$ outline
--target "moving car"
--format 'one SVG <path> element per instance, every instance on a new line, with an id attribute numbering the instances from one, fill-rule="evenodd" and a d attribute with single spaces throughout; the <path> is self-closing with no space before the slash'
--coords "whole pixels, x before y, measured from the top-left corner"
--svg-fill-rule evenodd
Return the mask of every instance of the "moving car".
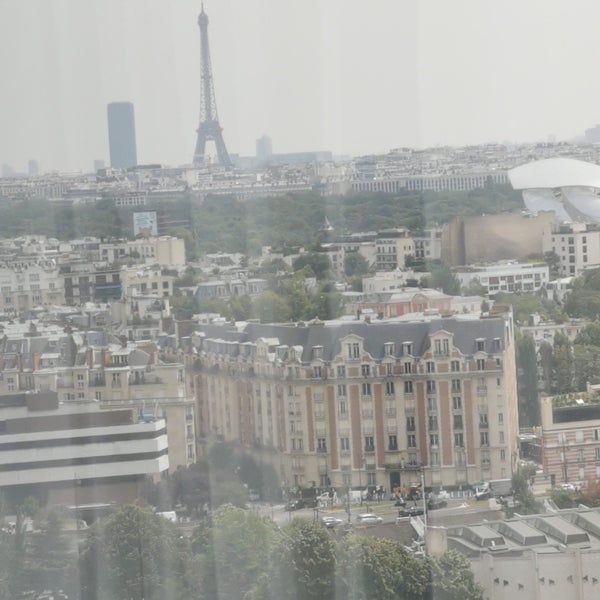
<path id="1" fill-rule="evenodd" d="M 305 507 L 305 503 L 303 499 L 299 498 L 301 499 L 295 499 L 290 501 L 285 505 L 284 510 L 289 512 L 301 509 Z"/>
<path id="2" fill-rule="evenodd" d="M 405 507 L 400 509 L 398 513 L 399 517 L 408 517 L 419 516 L 424 514 L 424 509 L 422 505 L 414 505 L 416 506 Z"/>
<path id="3" fill-rule="evenodd" d="M 327 528 L 332 529 L 343 523 L 343 520 L 332 516 L 327 516 L 322 518 L 322 524 Z"/>
<path id="4" fill-rule="evenodd" d="M 357 524 L 378 524 L 383 523 L 383 519 L 380 517 L 372 513 L 362 513 L 357 516 L 356 519 Z"/>
<path id="5" fill-rule="evenodd" d="M 446 500 L 439 497 L 435 497 L 437 498 L 430 498 L 427 504 L 428 511 L 429 510 L 433 510 L 447 507 L 447 502 Z"/>

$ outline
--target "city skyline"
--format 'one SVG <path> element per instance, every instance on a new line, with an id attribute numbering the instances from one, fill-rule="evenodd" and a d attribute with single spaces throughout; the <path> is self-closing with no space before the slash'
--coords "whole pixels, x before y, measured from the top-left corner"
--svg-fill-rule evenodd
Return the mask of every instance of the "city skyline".
<path id="1" fill-rule="evenodd" d="M 330 150 L 335 154 L 360 155 L 402 146 L 418 147 L 546 139 L 550 133 L 561 139 L 574 137 L 600 121 L 600 84 L 590 77 L 600 53 L 593 28 L 600 15 L 600 6 L 591 1 L 507 2 L 497 6 L 472 0 L 407 2 L 384 0 L 367 4 L 352 0 L 290 2 L 225 0 L 204 3 L 210 21 L 211 55 L 221 123 L 231 154 L 253 155 L 255 140 L 267 132 L 276 151 Z M 198 119 L 200 66 L 197 22 L 201 1 L 185 0 L 172 6 L 153 0 L 75 2 L 71 0 L 7 0 L 0 5 L 0 34 L 6 93 L 0 118 L 0 161 L 25 172 L 28 160 L 35 157 L 45 170 L 89 169 L 94 159 L 109 159 L 104 107 L 110 102 L 127 99 L 136 106 L 139 163 L 189 164 Z"/>

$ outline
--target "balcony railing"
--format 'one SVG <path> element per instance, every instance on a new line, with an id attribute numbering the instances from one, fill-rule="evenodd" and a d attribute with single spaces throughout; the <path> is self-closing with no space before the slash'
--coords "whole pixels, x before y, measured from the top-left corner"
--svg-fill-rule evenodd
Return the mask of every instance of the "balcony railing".
<path id="1" fill-rule="evenodd" d="M 128 385 L 144 385 L 159 384 L 164 382 L 160 377 L 156 376 L 151 377 L 135 379 L 133 376 L 128 379 Z"/>

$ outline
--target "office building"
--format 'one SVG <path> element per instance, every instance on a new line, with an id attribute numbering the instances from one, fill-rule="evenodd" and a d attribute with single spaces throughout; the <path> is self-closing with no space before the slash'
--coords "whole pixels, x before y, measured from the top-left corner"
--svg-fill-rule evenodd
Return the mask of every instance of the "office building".
<path id="1" fill-rule="evenodd" d="M 467 288 L 471 285 L 479 285 L 484 289 L 486 294 L 494 295 L 500 292 L 536 292 L 543 288 L 549 281 L 549 266 L 545 263 L 520 263 L 511 261 L 487 265 L 460 267 L 453 272 L 459 281 L 462 288 Z"/>
<path id="2" fill-rule="evenodd" d="M 129 102 L 116 102 L 108 104 L 107 108 L 108 120 L 109 146 L 111 167 L 115 168 L 126 169 L 136 166 L 137 160 L 134 108 L 133 104 Z"/>
<path id="3" fill-rule="evenodd" d="M 78 505 L 93 502 L 133 502 L 139 495 L 146 476 L 157 477 L 169 467 L 166 424 L 164 419 L 140 422 L 131 408 L 123 407 L 118 410 L 101 410 L 97 403 L 87 402 L 73 404 L 59 402 L 57 393 L 53 391 L 38 392 L 18 392 L 0 396 L 0 487 L 12 500 L 21 500 L 32 493 L 49 504 L 65 503 Z"/>
<path id="4" fill-rule="evenodd" d="M 256 157 L 259 163 L 267 161 L 273 154 L 272 149 L 272 141 L 270 137 L 264 134 L 262 137 L 256 140 Z"/>

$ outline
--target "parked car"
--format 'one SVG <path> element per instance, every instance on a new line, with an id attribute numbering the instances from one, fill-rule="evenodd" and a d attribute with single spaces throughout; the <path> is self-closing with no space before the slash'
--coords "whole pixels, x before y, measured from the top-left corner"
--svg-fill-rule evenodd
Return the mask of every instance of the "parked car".
<path id="1" fill-rule="evenodd" d="M 342 524 L 344 520 L 331 516 L 327 516 L 322 518 L 322 524 L 327 528 L 332 529 Z"/>
<path id="2" fill-rule="evenodd" d="M 362 513 L 357 516 L 356 519 L 357 524 L 378 524 L 383 523 L 383 519 L 380 517 L 372 513 Z"/>
<path id="3" fill-rule="evenodd" d="M 284 509 L 289 512 L 301 509 L 305 507 L 305 503 L 303 499 L 299 498 L 301 499 L 295 499 L 290 501 L 285 505 Z"/>
<path id="4" fill-rule="evenodd" d="M 303 499 L 304 505 L 304 507 L 309 508 L 314 508 L 318 506 L 318 501 L 317 497 L 308 497 L 310 498 L 305 498 Z"/>

